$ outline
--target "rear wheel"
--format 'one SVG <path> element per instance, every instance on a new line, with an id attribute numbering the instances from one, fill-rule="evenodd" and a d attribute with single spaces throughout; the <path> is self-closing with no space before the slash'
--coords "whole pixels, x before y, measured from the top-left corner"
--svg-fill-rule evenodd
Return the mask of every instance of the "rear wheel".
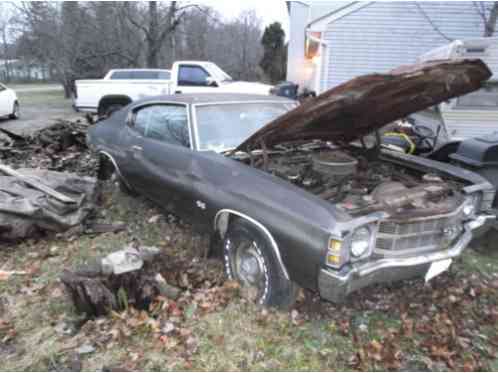
<path id="1" fill-rule="evenodd" d="M 117 180 L 119 187 L 120 191 L 128 195 L 137 197 L 138 193 L 128 186 L 117 171 L 113 163 L 105 156 L 101 156 L 99 164 L 98 173 L 98 179 L 103 181 L 112 179 L 113 180 Z"/>
<path id="2" fill-rule="evenodd" d="M 268 239 L 253 225 L 246 220 L 238 219 L 233 222 L 225 236 L 223 243 L 223 254 L 225 271 L 229 279 L 238 281 L 250 298 L 258 304 L 283 308 L 290 308 L 295 302 L 297 291 L 297 286 L 286 278 L 272 250 Z"/>
<path id="3" fill-rule="evenodd" d="M 120 191 L 130 196 L 134 197 L 138 196 L 138 193 L 136 191 L 126 184 L 126 183 L 116 172 L 116 178 L 117 176 Z"/>
<path id="4" fill-rule="evenodd" d="M 18 102 L 16 101 L 13 106 L 13 110 L 11 114 L 9 116 L 10 119 L 19 119 L 20 117 L 20 106 Z"/>

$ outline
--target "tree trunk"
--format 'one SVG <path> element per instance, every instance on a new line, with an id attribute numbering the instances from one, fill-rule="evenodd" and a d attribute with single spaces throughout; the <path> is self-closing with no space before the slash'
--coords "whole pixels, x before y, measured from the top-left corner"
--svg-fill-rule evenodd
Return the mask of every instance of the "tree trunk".
<path id="1" fill-rule="evenodd" d="M 74 89 L 74 81 L 71 79 L 64 79 L 62 82 L 62 83 L 64 90 L 64 97 L 67 99 L 69 99 L 73 97 Z"/>
<path id="2" fill-rule="evenodd" d="M 486 37 L 490 37 L 494 35 L 496 29 L 496 25 L 498 18 L 498 2 L 494 2 L 488 18 L 486 22 L 485 23 L 485 29 L 484 36 Z"/>
<path id="3" fill-rule="evenodd" d="M 160 45 L 159 46 L 160 41 L 158 39 L 158 20 L 157 1 L 150 1 L 149 4 L 149 27 L 147 41 L 148 45 L 147 54 L 147 67 L 152 68 L 158 68 L 159 64 L 158 60 Z"/>

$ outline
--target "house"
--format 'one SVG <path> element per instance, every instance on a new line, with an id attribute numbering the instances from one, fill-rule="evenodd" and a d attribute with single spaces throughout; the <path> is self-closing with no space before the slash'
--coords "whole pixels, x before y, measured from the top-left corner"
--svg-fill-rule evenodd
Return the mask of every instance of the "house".
<path id="1" fill-rule="evenodd" d="M 408 2 L 356 2 L 290 1 L 288 7 L 290 22 L 290 34 L 288 50 L 287 80 L 298 83 L 302 89 L 307 88 L 318 93 L 340 84 L 356 76 L 377 72 L 385 72 L 397 66 L 416 62 L 418 57 L 437 47 L 445 45 L 455 40 L 468 39 L 482 36 L 484 27 L 483 22 L 474 2 L 461 1 L 457 2 Z"/>

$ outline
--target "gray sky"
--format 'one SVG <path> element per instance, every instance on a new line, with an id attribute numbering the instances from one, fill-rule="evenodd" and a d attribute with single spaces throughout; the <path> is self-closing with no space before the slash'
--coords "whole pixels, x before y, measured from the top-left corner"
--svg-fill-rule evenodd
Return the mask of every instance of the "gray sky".
<path id="1" fill-rule="evenodd" d="M 229 18 L 236 17 L 241 11 L 249 9 L 254 9 L 259 17 L 263 20 L 264 26 L 275 21 L 281 22 L 287 35 L 288 25 L 288 15 L 285 0 L 247 0 L 243 1 L 239 0 L 201 0 L 196 2 L 208 5 L 212 7 L 222 14 L 224 17 Z"/>

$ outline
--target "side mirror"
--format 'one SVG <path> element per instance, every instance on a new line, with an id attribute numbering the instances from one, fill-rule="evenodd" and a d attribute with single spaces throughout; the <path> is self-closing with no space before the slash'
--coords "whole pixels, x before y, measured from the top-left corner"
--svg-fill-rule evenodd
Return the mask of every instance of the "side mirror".
<path id="1" fill-rule="evenodd" d="M 214 87 L 218 87 L 218 83 L 217 82 L 214 78 L 210 77 L 206 77 L 206 82 L 207 86 Z"/>

